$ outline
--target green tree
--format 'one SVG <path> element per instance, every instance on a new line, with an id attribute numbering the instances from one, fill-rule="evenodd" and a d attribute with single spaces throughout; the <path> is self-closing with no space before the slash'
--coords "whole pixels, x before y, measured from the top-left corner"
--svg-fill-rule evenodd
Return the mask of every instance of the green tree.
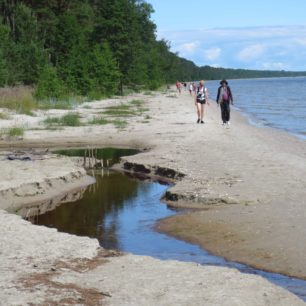
<path id="1" fill-rule="evenodd" d="M 0 87 L 2 87 L 6 85 L 8 80 L 8 72 L 6 62 L 3 56 L 3 52 L 0 48 Z"/>
<path id="2" fill-rule="evenodd" d="M 8 73 L 6 56 L 6 52 L 8 44 L 8 42 L 9 28 L 6 26 L 1 24 L 1 17 L 0 19 L 0 85 L 1 87 L 6 85 L 8 82 Z"/>
<path id="3" fill-rule="evenodd" d="M 59 99 L 65 94 L 64 88 L 62 84 L 62 81 L 58 77 L 56 68 L 51 66 L 45 66 L 40 75 L 38 83 L 35 92 L 35 96 L 39 99 L 44 99 L 48 98 Z"/>
<path id="4" fill-rule="evenodd" d="M 120 73 L 117 64 L 107 43 L 104 43 L 102 46 L 96 45 L 90 55 L 91 60 L 88 73 L 94 85 L 93 90 L 102 95 L 108 95 L 113 94 L 117 90 L 120 80 Z"/>

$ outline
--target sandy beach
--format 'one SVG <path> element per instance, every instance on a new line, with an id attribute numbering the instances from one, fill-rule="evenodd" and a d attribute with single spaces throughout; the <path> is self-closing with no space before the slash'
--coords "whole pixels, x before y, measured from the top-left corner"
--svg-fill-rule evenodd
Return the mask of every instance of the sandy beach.
<path id="1" fill-rule="evenodd" d="M 205 124 L 196 124 L 196 114 L 194 102 L 186 90 L 180 95 L 173 91 L 149 94 L 139 94 L 82 104 L 74 111 L 79 113 L 83 122 L 99 114 L 105 107 L 127 103 L 133 100 L 142 100 L 147 111 L 129 119 L 126 127 L 117 128 L 113 125 L 84 125 L 77 127 L 66 127 L 56 130 L 45 129 L 41 122 L 48 116 L 58 116 L 68 111 L 40 111 L 33 117 L 22 115 L 11 115 L 11 120 L 0 120 L 0 128 L 19 125 L 27 128 L 22 139 L 1 139 L 0 163 L 1 167 L 0 186 L 0 229 L 2 233 L 0 240 L 0 300 L 3 305 L 32 305 L 66 305 L 288 305 L 306 305 L 303 301 L 287 291 L 270 283 L 258 275 L 243 274 L 234 269 L 199 265 L 174 261 L 161 261 L 148 257 L 102 251 L 97 240 L 60 233 L 52 229 L 35 226 L 10 213 L 29 207 L 34 203 L 37 210 L 51 209 L 50 204 L 54 198 L 67 199 L 67 195 L 73 193 L 78 197 L 78 190 L 91 182 L 83 168 L 70 159 L 49 154 L 51 148 L 78 147 L 85 146 L 132 148 L 142 150 L 140 154 L 123 158 L 117 168 L 127 171 L 139 171 L 172 179 L 176 184 L 168 189 L 165 199 L 168 205 L 196 209 L 160 222 L 157 229 L 179 238 L 196 243 L 215 254 L 262 269 L 306 279 L 306 209 L 306 142 L 280 131 L 249 125 L 245 117 L 237 111 L 232 111 L 232 123 L 230 129 L 221 126 L 220 110 L 213 101 L 206 109 Z M 16 150 L 39 152 L 31 161 L 7 160 L 7 154 Z"/>

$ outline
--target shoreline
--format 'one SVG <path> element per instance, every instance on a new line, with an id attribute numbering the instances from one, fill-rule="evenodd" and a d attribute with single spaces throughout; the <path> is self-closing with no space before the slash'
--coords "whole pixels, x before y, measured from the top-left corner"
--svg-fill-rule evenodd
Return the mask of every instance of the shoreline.
<path id="1" fill-rule="evenodd" d="M 236 112 L 232 112 L 233 124 L 229 130 L 221 128 L 219 111 L 213 102 L 207 109 L 206 125 L 197 125 L 193 101 L 187 92 L 180 95 L 156 94 L 148 96 L 138 94 L 120 99 L 92 102 L 89 108 L 81 105 L 78 110 L 83 119 L 99 113 L 105 106 L 122 104 L 130 99 L 143 99 L 148 109 L 149 122 L 144 123 L 141 119 L 131 119 L 127 127 L 119 130 L 112 126 L 84 126 L 57 131 L 39 130 L 27 130 L 23 140 L 14 142 L 3 141 L 0 147 L 34 147 L 36 143 L 41 147 L 64 147 L 95 144 L 95 147 L 128 147 L 144 150 L 139 154 L 122 158 L 121 167 L 127 166 L 134 172 L 146 171 L 152 176 L 160 174 L 175 179 L 176 183 L 169 190 L 169 195 L 179 201 L 171 201 L 174 206 L 179 203 L 187 207 L 194 203 L 208 209 L 197 213 L 197 223 L 204 224 L 210 220 L 216 220 L 231 229 L 230 240 L 235 241 L 234 228 L 243 229 L 244 238 L 229 247 L 232 254 L 241 252 L 239 245 L 249 251 L 243 255 L 256 254 L 259 260 L 264 260 L 264 254 L 253 250 L 255 245 L 260 251 L 272 248 L 275 252 L 268 263 L 275 262 L 281 266 L 287 259 L 289 270 L 306 274 L 306 265 L 303 261 L 306 244 L 303 226 L 306 217 L 301 213 L 304 207 L 300 200 L 306 193 L 303 179 L 306 175 L 304 167 L 306 156 L 306 144 L 276 131 L 263 131 L 247 124 L 246 119 Z M 145 300 L 148 305 L 155 305 L 162 301 L 176 301 L 186 305 L 191 301 L 196 305 L 201 305 L 203 297 L 208 298 L 207 305 L 228 305 L 229 299 L 246 301 L 245 305 L 267 304 L 290 305 L 304 305 L 305 303 L 288 292 L 255 275 L 245 275 L 233 269 L 213 267 L 198 267 L 190 280 L 190 265 L 173 261 L 160 262 L 141 256 L 125 255 L 119 258 L 110 258 L 102 265 L 81 273 L 53 268 L 58 272 L 51 277 L 64 285 L 58 297 L 63 299 L 67 293 L 67 282 L 80 286 L 112 291 L 107 296 L 107 305 L 115 305 L 123 301 L 132 301 L 130 305 L 139 305 Z M 64 259 L 68 262 L 97 256 L 97 240 L 62 234 L 48 228 L 40 229 L 0 210 L 1 231 L 8 234 L 0 239 L 3 250 L 1 257 L 3 271 L 13 271 L 8 275 L 3 274 L 0 278 L 0 286 L 6 293 L 1 297 L 9 304 L 14 301 L 14 294 L 25 303 L 39 297 L 37 301 L 46 301 L 48 286 L 56 291 L 56 285 L 52 280 L 43 285 L 44 290 L 28 290 L 22 286 L 17 288 L 10 285 L 18 280 L 21 274 L 25 277 L 31 273 L 49 271 L 57 260 Z M 14 168 L 28 172 L 34 182 L 36 174 L 31 167 L 25 168 L 16 164 Z M 139 280 L 147 293 L 139 292 L 135 275 L 140 272 Z M 188 278 L 190 294 L 179 296 L 177 292 L 184 291 Z M 47 162 L 40 169 L 49 169 L 43 176 L 45 178 L 56 170 L 50 170 Z M 10 164 L 3 162 L 3 168 L 13 177 Z M 116 278 L 111 282 L 100 282 L 101 273 L 105 273 L 105 279 Z M 203 274 L 210 270 L 211 274 L 204 281 Z M 279 253 L 279 244 L 288 246 Z M 175 282 L 175 288 L 165 292 L 163 288 L 170 288 Z M 205 289 L 194 285 L 205 282 Z M 14 256 L 10 255 L 12 243 L 15 251 Z M 47 253 L 38 247 L 42 242 Z M 78 252 L 74 251 L 74 245 L 79 243 Z M 258 227 L 264 229 L 259 234 L 255 231 Z M 283 252 L 286 258 L 275 257 Z M 287 207 L 288 200 L 296 205 Z M 142 266 L 135 266 L 134 262 L 142 262 Z M 167 280 L 162 277 L 165 272 L 168 276 Z M 278 174 L 286 172 L 286 178 Z M 201 236 L 204 230 L 198 229 Z M 289 226 L 283 225 L 285 219 Z M 247 217 L 252 214 L 251 222 Z M 249 238 L 250 244 L 244 244 Z M 21 268 L 16 273 L 16 266 Z M 160 301 L 157 296 L 164 297 Z"/>
<path id="2" fill-rule="evenodd" d="M 304 134 L 295 133 L 295 132 L 287 130 L 271 125 L 260 124 L 260 119 L 253 116 L 254 119 L 255 117 L 255 120 L 252 119 L 252 114 L 246 112 L 238 107 L 234 106 L 235 110 L 245 118 L 246 118 L 247 124 L 248 124 L 257 128 L 262 129 L 269 129 L 280 132 L 281 133 L 286 134 L 297 139 L 302 141 L 306 141 L 306 135 Z"/>
<path id="3" fill-rule="evenodd" d="M 216 233 L 212 233 L 217 227 L 210 224 L 208 225 L 200 222 L 196 223 L 194 219 L 190 217 L 188 212 L 183 212 L 183 213 L 160 220 L 156 223 L 154 228 L 156 232 L 159 232 L 168 235 L 172 237 L 198 246 L 209 253 L 214 256 L 220 257 L 226 260 L 234 263 L 241 264 L 262 272 L 279 274 L 283 276 L 299 280 L 306 281 L 306 277 L 302 275 L 299 276 L 288 274 L 286 270 L 276 270 L 267 268 L 263 265 L 254 263 L 251 258 L 237 256 L 238 252 L 228 255 L 228 249 L 224 238 L 222 240 L 222 234 L 224 237 L 231 234 L 228 230 L 222 229 Z M 197 231 L 201 231 L 209 235 L 207 238 L 199 237 L 198 233 L 195 233 L 195 227 Z M 180 227 L 179 234 L 174 230 L 178 228 L 177 223 L 183 223 L 184 227 Z M 184 229 L 185 233 L 181 233 L 182 229 Z M 194 208 L 194 210 L 198 210 L 200 208 Z M 215 239 L 213 243 L 212 243 L 211 239 Z M 256 253 L 252 255 L 256 258 Z M 190 214 L 196 214 L 196 211 Z M 209 227 L 211 231 L 207 231 Z M 237 235 L 234 239 L 238 239 Z M 217 240 L 221 237 L 220 241 Z M 192 221 L 192 224 L 188 224 Z M 263 256 L 269 256 L 268 254 Z M 240 260 L 236 258 L 241 258 Z"/>

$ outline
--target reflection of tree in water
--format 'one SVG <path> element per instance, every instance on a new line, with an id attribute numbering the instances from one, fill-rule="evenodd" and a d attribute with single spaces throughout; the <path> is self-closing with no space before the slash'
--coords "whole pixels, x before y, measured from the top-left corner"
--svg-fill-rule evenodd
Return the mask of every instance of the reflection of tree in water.
<path id="1" fill-rule="evenodd" d="M 111 164 L 118 163 L 120 159 L 120 157 L 125 156 L 135 155 L 135 154 L 139 153 L 139 151 L 134 149 L 127 149 L 107 148 L 96 148 L 98 149 L 94 149 L 94 153 L 95 157 L 99 160 L 111 160 Z M 85 153 L 85 149 L 71 149 L 69 150 L 58 150 L 53 153 L 55 153 L 68 156 L 76 156 L 83 157 Z"/>
<path id="2" fill-rule="evenodd" d="M 82 236 L 97 237 L 100 241 L 105 241 L 104 246 L 108 246 L 112 248 L 117 248 L 118 242 L 117 243 L 116 233 L 118 225 L 118 217 L 121 210 L 134 202 L 128 200 L 136 197 L 139 183 L 137 180 L 133 180 L 120 173 L 110 172 L 109 175 L 96 175 L 97 182 L 86 190 L 83 198 L 73 203 L 64 204 L 52 211 L 38 217 L 36 224 L 46 225 L 57 228 L 60 231 Z"/>
<path id="3" fill-rule="evenodd" d="M 151 188 L 151 184 L 146 184 L 142 183 L 137 179 L 133 178 L 129 176 L 128 181 L 134 182 L 135 189 L 133 193 L 123 192 L 123 197 L 119 201 L 120 205 L 116 205 L 112 204 L 107 208 L 107 212 L 102 220 L 102 223 L 97 226 L 97 236 L 102 246 L 108 249 L 122 249 L 122 237 L 119 237 L 122 232 L 123 228 L 127 229 L 126 224 L 123 223 L 133 223 L 135 222 L 134 218 L 138 219 L 139 217 L 137 208 L 141 202 L 142 206 L 146 204 L 147 199 L 152 187 Z M 132 212 L 133 217 L 127 218 L 126 212 L 128 211 Z M 160 198 L 160 193 L 156 194 L 156 199 Z M 124 193 L 126 196 L 128 193 L 128 196 L 124 197 Z"/>

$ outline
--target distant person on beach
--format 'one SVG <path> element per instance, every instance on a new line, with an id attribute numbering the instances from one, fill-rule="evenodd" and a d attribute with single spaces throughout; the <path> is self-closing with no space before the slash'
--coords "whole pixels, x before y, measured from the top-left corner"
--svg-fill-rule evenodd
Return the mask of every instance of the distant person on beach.
<path id="1" fill-rule="evenodd" d="M 222 124 L 225 125 L 229 126 L 230 124 L 230 104 L 234 105 L 233 104 L 233 98 L 232 93 L 227 81 L 226 80 L 222 80 L 221 82 L 220 80 L 220 86 L 219 86 L 217 95 L 216 102 L 220 105 L 221 111 Z"/>
<path id="2" fill-rule="evenodd" d="M 204 117 L 204 110 L 205 104 L 208 104 L 209 106 L 208 95 L 208 91 L 206 87 L 205 88 L 205 84 L 204 80 L 201 80 L 196 90 L 195 103 L 197 110 L 197 117 L 198 115 L 197 123 L 205 124 L 203 119 Z"/>
<path id="3" fill-rule="evenodd" d="M 189 86 L 189 91 L 190 95 L 192 95 L 194 90 L 194 83 L 190 83 Z"/>
<path id="4" fill-rule="evenodd" d="M 197 85 L 196 86 L 195 82 L 192 83 L 193 87 L 193 92 L 196 93 Z"/>
<path id="5" fill-rule="evenodd" d="M 176 86 L 179 93 L 181 93 L 181 88 L 182 84 L 178 81 L 176 81 Z"/>

